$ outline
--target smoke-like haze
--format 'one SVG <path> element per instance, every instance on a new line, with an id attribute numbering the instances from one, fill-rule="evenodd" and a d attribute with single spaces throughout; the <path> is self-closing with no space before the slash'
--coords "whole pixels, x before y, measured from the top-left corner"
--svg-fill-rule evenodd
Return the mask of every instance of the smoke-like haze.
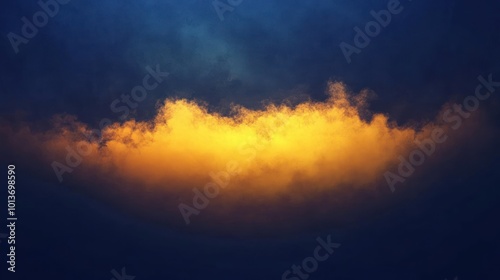
<path id="1" fill-rule="evenodd" d="M 199 216 L 211 221 L 232 220 L 270 222 L 281 216 L 275 212 L 279 204 L 300 208 L 328 194 L 373 190 L 385 172 L 413 147 L 415 139 L 425 137 L 434 124 L 426 124 L 402 127 L 388 121 L 387 115 L 369 113 L 366 108 L 367 94 L 363 92 L 357 95 L 349 94 L 341 83 L 330 83 L 328 90 L 330 98 L 325 102 L 304 102 L 295 106 L 285 105 L 268 105 L 264 110 L 252 110 L 234 105 L 231 115 L 223 115 L 209 111 L 205 106 L 189 100 L 166 100 L 153 120 L 142 122 L 131 120 L 124 123 L 113 123 L 101 131 L 95 130 L 69 116 L 56 118 L 51 127 L 42 130 L 26 124 L 15 128 L 4 125 L 2 130 L 8 140 L 8 148 L 31 159 L 36 166 L 51 166 L 53 179 L 59 177 L 66 184 L 76 185 L 84 191 L 107 197 L 128 208 L 140 208 L 139 212 L 151 212 L 157 218 L 184 222 L 179 207 L 181 203 L 196 210 L 196 194 L 205 192 L 208 206 L 189 218 L 194 225 Z M 248 208 L 267 207 L 267 214 L 257 215 Z M 338 202 L 338 197 L 329 202 L 334 208 Z"/>

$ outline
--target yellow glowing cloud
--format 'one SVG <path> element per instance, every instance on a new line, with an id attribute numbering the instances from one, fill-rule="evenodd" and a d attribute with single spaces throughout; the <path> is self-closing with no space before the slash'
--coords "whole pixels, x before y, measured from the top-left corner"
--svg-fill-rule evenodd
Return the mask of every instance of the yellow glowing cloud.
<path id="1" fill-rule="evenodd" d="M 352 104 L 343 86 L 335 82 L 329 85 L 330 99 L 325 102 L 305 102 L 294 107 L 269 105 L 265 110 L 251 110 L 235 106 L 232 116 L 222 116 L 216 113 L 209 113 L 205 107 L 186 100 L 167 100 L 155 119 L 149 122 L 128 121 L 122 124 L 113 124 L 103 130 L 103 143 L 91 142 L 82 139 L 82 135 L 91 134 L 90 129 L 78 122 L 71 120 L 72 126 L 38 135 L 38 141 L 47 155 L 59 156 L 62 164 L 67 144 L 74 149 L 79 145 L 85 144 L 92 147 L 91 155 L 83 155 L 83 165 L 96 167 L 103 172 L 110 172 L 119 177 L 133 179 L 144 184 L 169 188 L 169 182 L 184 182 L 192 189 L 190 182 L 210 181 L 209 174 L 226 170 L 229 163 L 237 172 L 232 181 L 235 188 L 264 195 L 283 192 L 298 181 L 303 182 L 304 188 L 334 188 L 339 185 L 363 186 L 380 178 L 382 173 L 402 154 L 411 146 L 417 134 L 414 128 L 397 126 L 389 123 L 386 116 L 377 113 L 368 121 L 361 119 L 358 105 L 364 101 L 359 95 L 356 104 Z"/>
<path id="2" fill-rule="evenodd" d="M 147 122 L 131 121 L 109 125 L 102 130 L 102 140 L 90 140 L 86 137 L 93 133 L 89 127 L 72 118 L 60 120 L 54 129 L 40 133 L 32 132 L 28 126 L 21 129 L 4 131 L 9 137 L 13 149 L 39 155 L 48 163 L 57 161 L 56 171 L 66 179 L 86 182 L 102 186 L 112 182 L 111 191 L 150 194 L 160 193 L 167 196 L 171 206 L 176 208 L 180 201 L 192 202 L 187 194 L 193 195 L 193 188 L 203 190 L 211 181 L 223 187 L 219 201 L 222 208 L 228 210 L 239 201 L 259 201 L 276 199 L 285 194 L 295 202 L 307 200 L 307 194 L 344 188 L 372 188 L 374 182 L 382 179 L 386 170 L 413 147 L 413 141 L 428 131 L 431 124 L 418 130 L 412 127 L 401 127 L 389 122 L 387 117 L 381 114 L 374 114 L 366 120 L 359 115 L 366 102 L 365 95 L 349 96 L 341 83 L 330 83 L 328 91 L 331 97 L 325 102 L 305 102 L 296 106 L 270 105 L 263 110 L 252 110 L 236 106 L 229 117 L 207 111 L 206 107 L 188 100 L 166 100 L 155 119 Z M 79 153 L 81 160 L 75 159 L 74 152 Z"/>
<path id="3" fill-rule="evenodd" d="M 210 172 L 225 170 L 228 163 L 237 164 L 238 174 L 234 179 L 235 187 L 264 194 L 285 191 L 298 180 L 308 183 L 307 188 L 333 188 L 340 184 L 360 186 L 374 181 L 414 140 L 416 133 L 413 128 L 402 128 L 389 124 L 385 116 L 376 113 L 370 121 L 365 121 L 359 116 L 358 108 L 350 103 L 343 87 L 339 84 L 332 84 L 330 88 L 331 98 L 325 103 L 306 102 L 293 108 L 285 106 L 269 106 L 263 111 L 256 111 L 235 107 L 235 116 L 227 117 L 208 113 L 206 109 L 188 101 L 167 101 L 152 124 L 131 122 L 106 128 L 107 145 L 94 159 L 94 164 L 119 166 L 125 175 L 151 182 L 181 181 L 207 177 Z"/>

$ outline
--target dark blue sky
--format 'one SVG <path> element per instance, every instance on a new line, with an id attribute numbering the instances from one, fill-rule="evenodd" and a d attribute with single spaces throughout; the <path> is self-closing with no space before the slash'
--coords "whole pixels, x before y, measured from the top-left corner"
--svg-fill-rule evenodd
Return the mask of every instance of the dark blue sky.
<path id="1" fill-rule="evenodd" d="M 8 33 L 22 34 L 22 16 L 31 19 L 40 8 L 36 1 L 3 1 L 0 10 L 0 122 L 43 121 L 57 114 L 68 113 L 93 126 L 105 117 L 117 121 L 119 116 L 110 109 L 112 102 L 141 83 L 147 73 L 146 66 L 158 66 L 170 74 L 129 116 L 138 119 L 151 119 L 159 102 L 169 97 L 182 97 L 206 102 L 211 110 L 226 113 L 231 103 L 261 109 L 263 102 L 289 100 L 299 102 L 309 97 L 317 101 L 326 100 L 327 81 L 342 81 L 354 92 L 366 89 L 373 91 L 370 110 L 383 113 L 401 124 L 434 119 L 445 102 L 462 102 L 464 97 L 474 93 L 479 75 L 500 78 L 500 5 L 497 1 L 403 0 L 401 13 L 392 16 L 391 23 L 348 63 L 339 47 L 343 41 L 354 45 L 355 27 L 363 28 L 372 18 L 369 11 L 387 9 L 388 0 L 244 1 L 220 20 L 210 0 L 81 1 L 70 0 L 25 44 L 20 44 L 17 55 L 8 38 Z M 124 268 L 137 279 L 281 279 L 283 272 L 312 254 L 318 236 L 331 235 L 341 246 L 309 279 L 437 279 L 496 279 L 500 278 L 499 173 L 499 154 L 498 140 L 500 124 L 498 90 L 481 110 L 480 124 L 472 123 L 465 142 L 453 146 L 395 194 L 384 191 L 376 197 L 360 195 L 359 215 L 352 215 L 353 219 L 306 227 L 302 230 L 262 237 L 218 235 L 201 231 L 193 232 L 146 221 L 68 184 L 56 182 L 53 174 L 8 150 L 6 143 L 0 150 L 0 167 L 3 171 L 9 163 L 16 163 L 18 171 L 18 278 L 4 278 L 6 242 L 0 243 L 1 279 L 112 279 L 110 270 Z"/>
<path id="2" fill-rule="evenodd" d="M 436 110 L 453 95 L 469 94 L 477 76 L 499 71 L 499 55 L 495 48 L 499 42 L 498 24 L 494 2 L 483 2 L 472 5 L 458 1 L 402 1 L 403 11 L 393 17 L 389 25 L 380 32 L 360 54 L 353 55 L 351 64 L 347 63 L 339 47 L 340 42 L 353 43 L 354 27 L 362 27 L 373 18 L 369 11 L 385 9 L 389 1 L 259 1 L 245 2 L 225 14 L 224 21 L 220 21 L 210 1 L 165 1 L 129 2 L 105 0 L 85 2 L 70 1 L 26 44 L 21 44 L 17 56 L 7 38 L 8 32 L 21 33 L 21 16 L 30 17 L 41 8 L 35 3 L 3 3 L 1 32 L 5 37 L 1 44 L 2 58 L 2 111 L 12 111 L 21 107 L 44 116 L 65 112 L 75 114 L 84 119 L 100 119 L 111 114 L 109 106 L 113 100 L 139 83 L 145 73 L 144 66 L 159 64 L 173 75 L 138 110 L 137 115 L 147 117 L 157 100 L 170 96 L 188 96 L 204 100 L 215 106 L 226 106 L 231 102 L 257 107 L 263 99 L 282 99 L 294 94 L 307 94 L 318 100 L 326 98 L 324 93 L 327 81 L 331 79 L 344 82 L 355 91 L 365 88 L 375 91 L 379 98 L 372 103 L 375 110 L 390 113 L 393 118 L 421 118 L 424 110 L 433 117 Z"/>

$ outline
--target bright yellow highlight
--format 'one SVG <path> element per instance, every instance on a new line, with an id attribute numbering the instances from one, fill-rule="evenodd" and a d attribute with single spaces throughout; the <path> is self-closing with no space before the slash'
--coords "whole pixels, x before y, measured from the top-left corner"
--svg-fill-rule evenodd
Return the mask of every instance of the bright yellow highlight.
<path id="1" fill-rule="evenodd" d="M 78 122 L 70 121 L 72 129 L 59 127 L 53 131 L 30 136 L 38 139 L 30 144 L 42 146 L 49 160 L 57 160 L 64 164 L 67 145 L 73 149 L 90 145 L 92 152 L 82 157 L 82 165 L 74 168 L 75 172 L 63 174 L 65 178 L 87 174 L 86 176 L 112 178 L 133 184 L 135 188 L 145 187 L 176 191 L 190 191 L 195 187 L 201 188 L 213 179 L 208 175 L 227 171 L 228 167 L 233 170 L 228 187 L 233 195 L 251 194 L 255 196 L 275 195 L 290 190 L 320 190 L 345 186 L 352 188 L 367 186 L 380 179 L 391 164 L 396 162 L 399 155 L 405 155 L 417 135 L 416 129 L 399 127 L 389 123 L 386 116 L 377 113 L 367 121 L 362 119 L 359 112 L 365 101 L 364 96 L 349 97 L 342 84 L 333 83 L 329 85 L 330 99 L 325 102 L 306 102 L 294 107 L 270 105 L 264 110 L 251 110 L 239 107 L 233 108 L 234 115 L 226 116 L 208 112 L 205 107 L 186 100 L 167 100 L 155 119 L 149 122 L 128 121 L 122 124 L 117 123 L 104 128 L 101 142 L 89 142 L 82 136 L 91 134 L 90 129 Z"/>

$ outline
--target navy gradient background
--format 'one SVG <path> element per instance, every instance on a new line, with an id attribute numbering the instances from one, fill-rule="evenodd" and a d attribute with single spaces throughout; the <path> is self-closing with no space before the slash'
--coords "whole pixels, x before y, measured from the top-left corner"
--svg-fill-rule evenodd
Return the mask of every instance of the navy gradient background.
<path id="1" fill-rule="evenodd" d="M 180 96 L 206 101 L 213 110 L 223 110 L 233 102 L 257 109 L 263 100 L 281 100 L 288 97 L 300 99 L 305 92 L 315 100 L 326 100 L 325 88 L 329 80 L 343 81 L 355 92 L 367 87 L 377 93 L 369 108 L 374 111 L 387 113 L 397 123 L 434 118 L 444 102 L 461 100 L 474 92 L 478 76 L 491 74 L 500 81 L 500 4 L 496 1 L 413 0 L 401 1 L 404 9 L 367 47 L 348 64 L 338 46 L 343 40 L 351 44 L 355 26 L 364 26 L 371 18 L 369 11 L 386 8 L 387 0 L 245 1 L 220 21 L 210 0 L 162 1 L 72 0 L 15 55 L 7 38 L 9 32 L 20 33 L 22 16 L 31 17 L 39 8 L 35 1 L 8 1 L 0 3 L 0 116 L 9 119 L 43 120 L 60 113 L 72 114 L 94 126 L 103 118 L 118 119 L 109 107 L 112 101 L 138 84 L 146 73 L 145 66 L 158 64 L 172 75 L 149 95 L 130 117 L 144 120 L 154 116 L 156 102 L 167 97 Z M 283 272 L 312 254 L 316 237 L 329 235 L 342 245 L 309 279 L 455 279 L 500 279 L 499 175 L 499 90 L 481 108 L 489 123 L 489 145 L 481 148 L 475 162 L 459 160 L 467 150 L 458 150 L 428 177 L 407 183 L 388 199 L 387 207 L 372 214 L 358 223 L 316 232 L 306 231 L 280 237 L 244 238 L 187 233 L 146 223 L 56 182 L 55 174 L 42 178 L 32 173 L 14 158 L 0 157 L 0 174 L 7 172 L 7 164 L 16 163 L 18 223 L 17 232 L 17 274 L 6 274 L 6 241 L 0 243 L 1 279 L 112 279 L 111 270 L 124 268 L 137 279 L 281 279 Z M 416 192 L 422 183 L 428 191 Z M 1 201 L 6 201 L 6 192 L 1 192 Z M 6 211 L 0 210 L 2 221 Z"/>

